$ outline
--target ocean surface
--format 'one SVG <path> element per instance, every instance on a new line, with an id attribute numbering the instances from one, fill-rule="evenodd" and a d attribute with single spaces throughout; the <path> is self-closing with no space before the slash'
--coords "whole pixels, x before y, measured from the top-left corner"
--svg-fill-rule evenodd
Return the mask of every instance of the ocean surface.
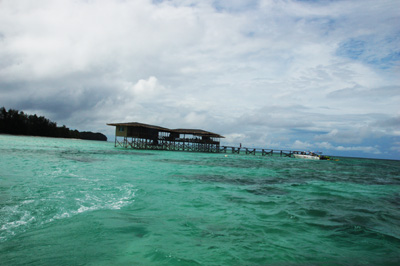
<path id="1" fill-rule="evenodd" d="M 0 265 L 400 265 L 400 161 L 342 158 L 338 161 L 312 161 L 276 156 L 217 154 L 129 150 L 113 147 L 115 143 L 65 139 L 0 135 Z"/>

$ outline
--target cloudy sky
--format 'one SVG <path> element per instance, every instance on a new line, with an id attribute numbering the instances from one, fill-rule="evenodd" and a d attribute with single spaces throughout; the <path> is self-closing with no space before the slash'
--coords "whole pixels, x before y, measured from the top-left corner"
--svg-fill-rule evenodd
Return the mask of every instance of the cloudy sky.
<path id="1" fill-rule="evenodd" d="M 400 1 L 396 0 L 180 0 L 34 0 L 0 0 L 0 106 L 45 116 L 61 125 L 80 130 L 100 131 L 113 139 L 114 128 L 105 125 L 111 122 L 140 122 L 172 128 L 200 128 L 225 135 L 224 144 L 266 148 L 317 150 L 336 155 L 400 159 Z"/>

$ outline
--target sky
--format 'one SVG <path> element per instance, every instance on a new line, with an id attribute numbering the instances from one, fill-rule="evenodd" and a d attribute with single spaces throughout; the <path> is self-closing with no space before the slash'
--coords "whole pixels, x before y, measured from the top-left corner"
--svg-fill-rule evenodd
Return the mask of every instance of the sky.
<path id="1" fill-rule="evenodd" d="M 105 124 L 115 122 L 139 122 L 171 128 L 203 129 L 223 135 L 222 144 L 261 148 L 321 151 L 325 154 L 373 158 L 400 159 L 400 1 L 396 0 L 201 0 L 133 0 L 0 0 L 0 106 L 45 116 L 58 124 L 82 131 L 101 132 L 113 140 L 115 128 Z"/>

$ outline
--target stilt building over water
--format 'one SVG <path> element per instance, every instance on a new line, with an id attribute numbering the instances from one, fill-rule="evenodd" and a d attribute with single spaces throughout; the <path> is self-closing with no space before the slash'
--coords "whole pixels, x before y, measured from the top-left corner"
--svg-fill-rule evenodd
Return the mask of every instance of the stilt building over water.
<path id="1" fill-rule="evenodd" d="M 115 136 L 115 147 L 120 147 L 137 149 L 154 150 L 184 151 L 199 152 L 220 152 L 220 139 L 225 137 L 218 134 L 198 129 L 170 129 L 158 126 L 145 124 L 136 122 L 132 122 L 128 123 L 111 123 L 107 125 L 116 127 Z"/>

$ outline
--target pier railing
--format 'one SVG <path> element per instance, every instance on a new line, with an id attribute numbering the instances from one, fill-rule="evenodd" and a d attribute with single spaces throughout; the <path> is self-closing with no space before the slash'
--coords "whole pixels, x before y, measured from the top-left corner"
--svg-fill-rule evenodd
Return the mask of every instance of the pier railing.
<path id="1" fill-rule="evenodd" d="M 264 149 L 248 148 L 244 147 L 226 146 L 220 146 L 220 153 L 244 154 L 248 155 L 252 155 L 261 154 L 262 156 L 266 156 L 279 155 L 282 157 L 284 156 L 286 157 L 290 157 L 293 153 L 293 151 L 289 150 L 269 149 Z"/>
<path id="2" fill-rule="evenodd" d="M 200 152 L 218 153 L 220 150 L 219 142 L 213 141 L 192 141 L 189 139 L 179 139 L 179 141 L 174 140 L 174 141 L 164 139 L 160 139 L 156 141 L 148 139 L 133 138 L 129 138 L 125 137 L 121 140 L 116 137 L 115 140 L 115 147 L 119 147 L 136 149 L 143 150 L 156 150 L 177 151 Z"/>
<path id="3" fill-rule="evenodd" d="M 134 138 L 130 138 L 124 137 L 123 140 L 119 140 L 116 136 L 115 141 L 115 147 L 131 148 L 135 149 L 150 150 L 182 151 L 197 152 L 222 153 L 242 154 L 251 155 L 256 155 L 269 156 L 278 155 L 282 157 L 291 157 L 294 152 L 290 150 L 272 149 L 265 149 L 243 147 L 227 146 L 220 146 L 219 142 L 211 141 L 206 142 L 204 141 L 196 141 L 184 139 L 179 139 L 179 141 L 173 141 L 165 139 L 159 139 L 156 143 L 154 140 Z"/>

